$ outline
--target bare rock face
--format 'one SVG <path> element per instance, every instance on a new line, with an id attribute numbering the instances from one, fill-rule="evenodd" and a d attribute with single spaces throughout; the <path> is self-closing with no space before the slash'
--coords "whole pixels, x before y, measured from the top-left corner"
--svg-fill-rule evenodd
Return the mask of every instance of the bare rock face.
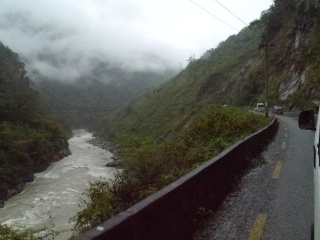
<path id="1" fill-rule="evenodd" d="M 282 100 L 286 100 L 288 96 L 292 95 L 298 88 L 301 85 L 305 82 L 305 79 L 306 71 L 301 72 L 295 71 L 295 69 L 293 65 L 290 72 L 288 75 L 287 81 L 282 83 L 279 88 L 280 98 Z"/>

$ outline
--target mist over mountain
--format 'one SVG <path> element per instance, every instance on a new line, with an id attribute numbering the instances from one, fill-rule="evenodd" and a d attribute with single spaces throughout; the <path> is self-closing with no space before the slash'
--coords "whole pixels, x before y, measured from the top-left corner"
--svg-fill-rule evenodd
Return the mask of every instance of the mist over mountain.
<path id="1" fill-rule="evenodd" d="M 57 80 L 68 81 L 73 81 L 81 77 L 90 75 L 92 71 L 96 71 L 97 65 L 104 64 L 104 69 L 120 68 L 129 71 L 146 71 L 161 72 L 171 67 L 169 62 L 157 55 L 141 51 L 143 49 L 138 49 L 134 52 L 127 51 L 124 49 L 117 51 L 118 46 L 114 46 L 106 36 L 95 36 L 100 38 L 99 42 L 90 38 L 90 34 L 86 29 L 82 29 L 82 31 L 78 28 L 55 22 L 40 22 L 30 13 L 26 12 L 7 13 L 2 16 L 2 20 L 0 24 L 0 34 L 1 38 L 4 43 L 9 42 L 12 48 L 16 49 L 20 54 L 26 65 L 30 76 L 36 79 L 38 75 L 44 77 Z M 128 45 L 135 44 L 134 39 L 130 39 Z M 20 41 L 14 40 L 23 37 L 23 45 Z M 105 76 L 104 81 L 108 81 L 108 76 Z"/>
<path id="2" fill-rule="evenodd" d="M 147 40 L 131 37 L 130 30 L 123 32 L 116 24 L 105 32 L 95 30 L 104 28 L 98 22 L 86 24 L 77 11 L 65 11 L 65 6 L 78 1 L 52 2 L 34 0 L 39 11 L 52 7 L 52 13 L 47 9 L 48 16 L 39 15 L 36 19 L 22 4 L 17 6 L 18 11 L 4 12 L 0 9 L 0 40 L 10 43 L 10 47 L 19 53 L 26 64 L 27 71 L 17 55 L 4 45 L 0 43 L 0 106 L 2 111 L 0 125 L 0 201 L 9 197 L 8 192 L 17 185 L 33 179 L 33 172 L 43 170 L 59 152 L 67 147 L 66 131 L 48 114 L 49 110 L 64 123 L 75 128 L 93 126 L 99 137 L 117 144 L 121 159 L 115 158 L 114 165 L 123 168 L 114 185 L 110 185 L 99 194 L 77 215 L 76 231 L 82 231 L 88 228 L 88 222 L 98 224 L 119 211 L 123 210 L 172 182 L 219 153 L 235 142 L 265 126 L 271 119 L 251 112 L 254 103 L 266 101 L 266 79 L 268 83 L 268 105 L 282 105 L 285 111 L 294 111 L 306 108 L 317 110 L 313 102 L 320 98 L 320 44 L 320 0 L 274 0 L 272 6 L 261 14 L 261 18 L 252 22 L 238 33 L 230 36 L 218 45 L 213 44 L 199 57 L 189 57 L 187 66 L 179 71 L 174 67 L 176 52 L 160 43 L 157 48 Z M 113 9 L 115 13 L 108 12 L 104 13 L 129 15 L 126 20 L 139 12 L 132 12 L 133 6 L 129 4 L 128 11 Z M 85 11 L 97 18 L 96 11 L 89 7 Z M 47 109 L 43 105 L 40 96 L 47 100 Z M 109 4 L 101 0 L 90 0 L 104 4 Z M 105 208 L 106 204 L 113 203 L 114 207 Z M 58 20 L 54 14 L 61 10 Z M 73 9 L 83 6 L 75 4 Z M 69 16 L 73 21 L 65 21 Z M 40 90 L 39 95 L 33 88 Z M 84 26 L 78 29 L 75 25 Z M 29 76 L 33 78 L 33 86 Z M 91 191 L 95 196 L 97 191 Z"/>
<path id="3" fill-rule="evenodd" d="M 142 93 L 158 86 L 166 81 L 175 75 L 176 71 L 168 70 L 160 73 L 149 71 L 137 71 L 133 72 L 124 70 L 119 67 L 110 68 L 106 63 L 101 62 L 97 63 L 90 73 L 79 78 L 74 81 L 59 81 L 42 77 L 39 73 L 36 78 L 35 86 L 41 93 L 51 107 L 51 110 L 57 118 L 73 128 L 91 128 L 100 122 L 100 119 L 109 115 L 114 111 L 123 106 Z"/>
<path id="4" fill-rule="evenodd" d="M 155 90 L 136 99 L 127 106 L 106 119 L 104 123 L 104 137 L 111 139 L 116 139 L 123 134 L 129 134 L 133 136 L 150 136 L 158 141 L 167 141 L 191 125 L 196 115 L 201 115 L 202 108 L 211 103 L 230 106 L 242 106 L 252 108 L 258 102 L 266 102 L 266 81 L 265 68 L 266 50 L 263 46 L 268 45 L 267 54 L 268 106 L 281 105 L 285 110 L 292 111 L 307 108 L 315 109 L 314 100 L 320 99 L 319 75 L 320 49 L 319 45 L 320 31 L 320 4 L 320 0 L 294 1 L 287 1 L 277 0 L 269 9 L 263 12 L 260 19 L 253 22 L 236 35 L 232 35 L 216 47 L 209 49 L 200 59 L 190 59 L 188 66 L 173 78 Z"/>
<path id="5" fill-rule="evenodd" d="M 73 127 L 88 127 L 97 117 L 111 112 L 126 103 L 135 96 L 143 91 L 159 85 L 176 74 L 178 70 L 178 63 L 174 68 L 172 64 L 174 57 L 169 61 L 167 57 L 169 49 L 162 48 L 153 49 L 147 42 L 143 42 L 116 29 L 110 24 L 104 24 L 91 18 L 84 19 L 86 9 L 82 9 L 78 6 L 71 7 L 69 2 L 49 2 L 45 4 L 38 0 L 38 5 L 28 5 L 22 0 L 20 5 L 13 7 L 9 3 L 0 10 L 0 39 L 3 43 L 8 45 L 18 53 L 25 64 L 29 76 L 35 84 L 35 88 L 40 90 L 55 116 Z"/>
<path id="6" fill-rule="evenodd" d="M 168 58 L 171 48 L 161 43 L 157 43 L 157 48 L 153 47 L 152 43 L 146 40 L 142 40 L 129 35 L 130 29 L 125 32 L 108 23 L 85 19 L 84 10 L 76 6 L 70 9 L 70 2 L 62 3 L 57 3 L 49 2 L 44 4 L 38 1 L 38 6 L 22 8 L 26 3 L 22 1 L 22 5 L 18 5 L 11 9 L 10 7 L 0 10 L 0 38 L 3 43 L 8 45 L 18 53 L 25 63 L 29 74 L 33 79 L 39 75 L 46 78 L 64 81 L 73 81 L 81 77 L 90 75 L 96 68 L 96 64 L 107 63 L 109 68 L 120 68 L 126 71 L 136 71 L 159 72 L 165 71 L 169 68 L 178 68 L 179 62 L 174 55 Z M 107 76 L 103 80 L 105 81 L 109 80 Z M 51 12 L 48 8 L 52 8 Z"/>
<path id="7" fill-rule="evenodd" d="M 218 4 L 207 1 L 213 11 L 224 19 L 228 18 L 228 22 L 232 23 L 233 29 L 209 15 L 190 2 L 182 0 L 168 1 L 127 0 L 125 4 L 115 0 L 104 1 L 100 0 L 51 0 L 47 1 L 35 0 L 31 3 L 26 0 L 18 0 L 12 1 L 0 0 L 0 38 L 3 43 L 18 53 L 24 62 L 30 76 L 37 73 L 44 77 L 66 81 L 89 75 L 94 67 L 95 61 L 107 62 L 112 67 L 119 67 L 128 71 L 147 71 L 160 72 L 169 69 L 176 69 L 184 68 L 187 64 L 186 60 L 193 54 L 198 58 L 209 48 L 213 47 L 228 36 L 240 30 L 244 25 L 224 10 Z M 240 3 L 233 0 L 229 0 L 228 5 L 237 11 L 246 22 L 258 17 L 261 11 L 270 5 L 271 0 L 260 2 L 253 0 L 246 0 Z"/>

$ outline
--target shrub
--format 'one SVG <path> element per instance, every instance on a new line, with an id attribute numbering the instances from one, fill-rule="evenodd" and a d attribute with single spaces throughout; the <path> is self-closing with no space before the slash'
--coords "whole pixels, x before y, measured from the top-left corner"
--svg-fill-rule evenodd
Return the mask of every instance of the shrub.
<path id="1" fill-rule="evenodd" d="M 149 137 L 135 137 L 127 135 L 121 138 L 121 154 L 123 170 L 117 175 L 115 179 L 109 182 L 101 180 L 90 184 L 90 188 L 86 190 L 81 201 L 82 210 L 72 219 L 76 221 L 75 233 L 82 232 L 97 225 L 121 211 L 126 209 L 140 200 L 159 190 L 219 153 L 223 150 L 237 141 L 254 132 L 268 124 L 271 120 L 259 115 L 245 111 L 243 109 L 228 107 L 228 108 L 212 105 L 208 105 L 186 130 L 173 139 L 159 143 Z"/>

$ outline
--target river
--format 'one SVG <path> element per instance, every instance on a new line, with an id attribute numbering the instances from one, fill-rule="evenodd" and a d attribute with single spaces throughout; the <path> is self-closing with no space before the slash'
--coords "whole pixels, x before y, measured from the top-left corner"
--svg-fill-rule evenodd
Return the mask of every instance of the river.
<path id="1" fill-rule="evenodd" d="M 79 210 L 78 203 L 82 193 L 89 186 L 89 182 L 102 178 L 111 179 L 115 172 L 114 168 L 108 168 L 104 165 L 111 160 L 112 153 L 85 142 L 93 138 L 92 134 L 84 130 L 77 130 L 73 132 L 73 136 L 69 141 L 69 148 L 73 154 L 57 162 L 52 163 L 44 172 L 35 174 L 35 179 L 32 183 L 27 183 L 22 192 L 10 198 L 5 204 L 4 208 L 0 208 L 0 223 L 15 226 L 22 226 L 36 228 L 40 228 L 44 226 L 53 226 L 58 230 L 68 230 L 54 239 L 60 240 L 64 240 L 71 236 L 71 230 L 73 223 L 69 223 L 69 219 L 75 215 Z"/>

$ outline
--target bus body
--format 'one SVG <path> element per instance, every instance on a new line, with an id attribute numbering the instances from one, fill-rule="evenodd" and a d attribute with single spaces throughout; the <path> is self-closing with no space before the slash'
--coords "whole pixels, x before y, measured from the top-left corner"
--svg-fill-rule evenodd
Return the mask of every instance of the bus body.
<path id="1" fill-rule="evenodd" d="M 315 123 L 314 117 L 314 113 L 311 109 L 307 111 L 302 111 L 299 115 L 299 128 L 307 130 L 311 130 L 315 131 L 314 146 L 314 157 L 313 161 L 314 169 L 314 223 L 312 227 L 311 234 L 311 239 L 320 240 L 320 163 L 319 159 L 320 149 L 319 141 L 320 125 L 320 116 Z"/>

